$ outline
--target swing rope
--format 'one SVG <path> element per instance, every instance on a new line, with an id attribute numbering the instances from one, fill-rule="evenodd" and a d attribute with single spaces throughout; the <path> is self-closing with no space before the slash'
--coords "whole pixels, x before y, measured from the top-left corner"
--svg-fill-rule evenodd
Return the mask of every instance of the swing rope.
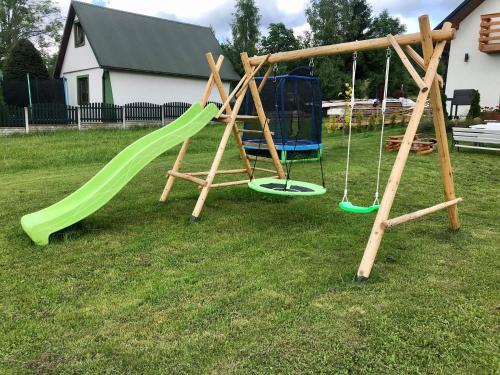
<path id="1" fill-rule="evenodd" d="M 345 176 L 344 189 L 344 195 L 341 201 L 346 203 L 349 202 L 348 197 L 348 180 L 350 160 L 351 140 L 352 131 L 352 127 L 353 111 L 355 103 L 355 86 L 357 63 L 357 52 L 353 52 L 352 75 L 351 91 L 350 106 L 349 121 L 348 144 L 347 155 Z"/>
<path id="2" fill-rule="evenodd" d="M 378 210 L 380 205 L 379 199 L 380 179 L 381 166 L 383 142 L 387 101 L 387 95 L 391 52 L 388 47 L 386 55 L 386 63 L 384 89 L 382 104 L 382 119 L 381 132 L 379 146 L 379 154 L 377 170 L 377 175 L 375 195 L 374 200 L 372 205 L 367 207 L 353 205 L 348 198 L 348 180 L 350 160 L 353 112 L 355 101 L 355 85 L 357 62 L 357 52 L 354 52 L 353 56 L 352 77 L 351 97 L 349 119 L 349 128 L 348 145 L 345 176 L 344 195 L 339 205 L 340 208 L 346 211 L 354 213 L 370 213 Z"/>
<path id="3" fill-rule="evenodd" d="M 377 176 L 375 197 L 373 205 L 380 205 L 379 198 L 380 178 L 383 144 L 385 121 L 386 109 L 387 99 L 388 83 L 390 67 L 391 53 L 390 48 L 387 48 L 386 57 L 386 65 L 385 74 L 384 89 L 382 105 L 382 122 L 380 139 L 379 148 L 379 156 L 378 161 Z"/>

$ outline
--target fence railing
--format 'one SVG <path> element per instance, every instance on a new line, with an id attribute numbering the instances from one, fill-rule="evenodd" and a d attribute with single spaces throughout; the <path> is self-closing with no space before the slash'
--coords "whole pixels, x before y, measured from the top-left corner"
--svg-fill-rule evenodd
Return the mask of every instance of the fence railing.
<path id="1" fill-rule="evenodd" d="M 19 127 L 25 127 L 25 117 L 24 108 L 20 107 L 5 105 L 1 105 L 0 108 L 0 126 Z"/>
<path id="2" fill-rule="evenodd" d="M 90 103 L 79 106 L 72 106 L 56 103 L 44 103 L 34 104 L 26 109 L 21 107 L 5 105 L 0 105 L 0 127 L 23 127 L 27 124 L 40 125 L 74 125 L 84 123 L 100 123 L 104 124 L 123 123 L 126 121 L 143 122 L 160 122 L 164 124 L 165 120 L 170 120 L 178 117 L 188 110 L 191 104 L 184 102 L 170 102 L 159 105 L 151 103 L 140 102 L 126 104 L 122 106 L 106 103 Z M 220 108 L 222 103 L 214 103 Z M 29 116 L 26 120 L 26 112 Z"/>

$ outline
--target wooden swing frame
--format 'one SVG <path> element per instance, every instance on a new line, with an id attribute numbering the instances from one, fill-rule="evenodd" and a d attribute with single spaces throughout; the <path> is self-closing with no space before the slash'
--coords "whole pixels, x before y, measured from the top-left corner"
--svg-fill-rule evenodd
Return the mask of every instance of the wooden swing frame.
<path id="1" fill-rule="evenodd" d="M 385 230 L 403 223 L 446 208 L 448 212 L 449 227 L 453 230 L 458 230 L 460 226 L 457 205 L 462 199 L 455 196 L 453 177 L 439 84 L 443 80 L 436 72 L 447 41 L 454 39 L 455 32 L 450 23 L 444 23 L 442 30 L 431 30 L 428 15 L 419 17 L 419 33 L 394 36 L 311 48 L 259 56 L 249 57 L 246 52 L 240 53 L 245 74 L 230 95 L 226 93 L 219 74 L 224 58 L 221 54 L 216 64 L 211 53 L 206 54 L 207 61 L 211 71 L 201 102 L 202 106 L 206 105 L 214 83 L 224 104 L 214 119 L 226 125 L 209 172 L 179 172 L 190 143 L 189 138 L 183 143 L 172 169 L 167 172 L 167 181 L 160 200 L 165 201 L 170 193 L 175 179 L 179 178 L 195 183 L 201 190 L 198 200 L 192 213 L 192 220 L 198 221 L 206 199 L 211 188 L 216 188 L 247 184 L 253 173 L 250 163 L 251 157 L 246 154 L 240 133 L 250 130 L 238 129 L 237 121 L 258 121 L 263 129 L 250 131 L 261 133 L 265 141 L 263 148 L 269 150 L 270 156 L 267 160 L 273 163 L 274 169 L 255 168 L 255 170 L 272 174 L 271 178 L 278 178 L 282 179 L 286 177 L 277 152 L 259 94 L 271 74 L 274 64 L 281 62 L 393 47 L 420 90 L 410 119 L 383 195 L 357 274 L 359 280 L 368 279 Z M 434 206 L 395 218 L 388 219 L 398 189 L 402 174 L 428 98 L 432 106 L 433 120 L 437 141 L 445 201 Z M 218 170 L 231 133 L 233 134 L 243 162 L 243 169 Z M 258 116 L 244 116 L 238 114 L 249 89 Z M 246 174 L 248 179 L 226 182 L 214 183 L 216 175 Z M 266 64 L 268 67 L 258 87 L 254 77 Z M 407 55 L 425 72 L 424 78 L 419 75 Z M 410 45 L 422 44 L 423 58 Z M 230 103 L 235 99 L 232 108 Z"/>

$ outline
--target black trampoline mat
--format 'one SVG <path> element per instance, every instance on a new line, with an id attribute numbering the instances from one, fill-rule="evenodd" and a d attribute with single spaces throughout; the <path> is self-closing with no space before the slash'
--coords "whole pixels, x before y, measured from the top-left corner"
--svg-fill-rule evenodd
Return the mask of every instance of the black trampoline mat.
<path id="1" fill-rule="evenodd" d="M 266 188 L 270 190 L 280 191 L 301 192 L 314 192 L 314 190 L 310 188 L 298 185 L 289 185 L 287 188 L 286 183 L 266 183 L 259 186 Z"/>

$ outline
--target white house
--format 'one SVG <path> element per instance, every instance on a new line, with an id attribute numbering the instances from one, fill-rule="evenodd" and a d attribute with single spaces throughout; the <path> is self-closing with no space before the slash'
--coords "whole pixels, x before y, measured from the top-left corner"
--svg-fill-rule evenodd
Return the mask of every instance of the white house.
<path id="1" fill-rule="evenodd" d="M 206 52 L 213 52 L 215 60 L 222 53 L 221 48 L 211 30 L 205 27 L 136 14 L 74 1 L 70 5 L 54 76 L 65 80 L 67 101 L 69 105 L 77 105 L 92 102 L 103 102 L 121 105 L 134 102 L 148 102 L 156 104 L 177 101 L 192 103 L 199 101 L 210 73 L 205 56 Z M 229 60 L 225 59 L 220 74 L 227 91 L 231 81 L 240 80 Z M 220 101 L 215 87 L 209 100 Z"/>
<path id="2" fill-rule="evenodd" d="M 448 59 L 448 67 L 446 77 L 446 94 L 448 98 L 452 98 L 455 90 L 468 89 L 478 90 L 481 96 L 480 106 L 497 107 L 500 103 L 500 0 L 465 0 L 436 27 L 440 29 L 444 22 L 451 22 L 457 30 L 456 38 L 451 41 Z M 459 107 L 458 115 L 464 115 L 468 114 L 469 106 Z"/>

